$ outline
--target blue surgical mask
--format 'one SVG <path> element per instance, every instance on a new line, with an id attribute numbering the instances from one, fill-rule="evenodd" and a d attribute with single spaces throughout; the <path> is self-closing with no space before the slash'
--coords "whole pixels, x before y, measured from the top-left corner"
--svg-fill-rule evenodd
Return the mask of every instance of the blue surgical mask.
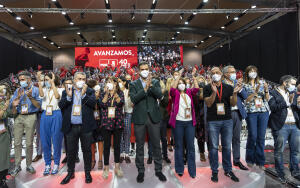
<path id="1" fill-rule="evenodd" d="M 230 79 L 231 81 L 235 81 L 236 79 L 236 73 L 232 73 L 234 74 L 230 74 Z"/>
<path id="2" fill-rule="evenodd" d="M 28 87 L 28 85 L 27 81 L 20 81 L 20 85 L 23 89 L 24 88 Z"/>
<path id="3" fill-rule="evenodd" d="M 45 81 L 45 86 L 46 88 L 50 88 L 51 86 L 51 84 L 47 81 Z"/>
<path id="4" fill-rule="evenodd" d="M 296 88 L 295 85 L 288 85 L 290 86 L 286 89 L 291 93 L 294 92 Z"/>

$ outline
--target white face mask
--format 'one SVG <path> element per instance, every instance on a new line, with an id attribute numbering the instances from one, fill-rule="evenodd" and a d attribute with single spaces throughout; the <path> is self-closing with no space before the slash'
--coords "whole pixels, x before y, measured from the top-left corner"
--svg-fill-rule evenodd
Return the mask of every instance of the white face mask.
<path id="1" fill-rule="evenodd" d="M 178 77 L 179 76 L 174 76 L 175 81 Z"/>
<path id="2" fill-rule="evenodd" d="M 123 84 L 122 83 L 118 83 L 118 84 L 121 90 L 123 88 Z"/>
<path id="3" fill-rule="evenodd" d="M 290 86 L 286 89 L 290 92 L 296 91 L 294 90 L 296 89 L 295 85 L 288 85 Z"/>
<path id="4" fill-rule="evenodd" d="M 249 74 L 248 74 L 250 78 L 255 79 L 257 77 L 257 73 L 255 72 L 249 72 Z"/>
<path id="5" fill-rule="evenodd" d="M 80 89 L 84 87 L 82 86 L 86 83 L 83 81 L 78 81 L 77 83 L 76 81 L 76 86 Z"/>
<path id="6" fill-rule="evenodd" d="M 107 83 L 106 85 L 108 89 L 109 90 L 113 90 L 113 84 L 111 83 Z"/>
<path id="7" fill-rule="evenodd" d="M 187 83 L 186 88 L 190 88 L 190 84 L 188 84 Z"/>
<path id="8" fill-rule="evenodd" d="M 185 84 L 180 84 L 179 83 L 178 88 L 180 91 L 184 91 L 185 89 Z"/>
<path id="9" fill-rule="evenodd" d="M 149 74 L 149 71 L 148 70 L 145 70 L 141 71 L 140 75 L 144 78 L 147 78 Z"/>
<path id="10" fill-rule="evenodd" d="M 216 82 L 219 82 L 221 79 L 221 75 L 217 74 L 213 74 L 212 76 L 212 80 Z"/>

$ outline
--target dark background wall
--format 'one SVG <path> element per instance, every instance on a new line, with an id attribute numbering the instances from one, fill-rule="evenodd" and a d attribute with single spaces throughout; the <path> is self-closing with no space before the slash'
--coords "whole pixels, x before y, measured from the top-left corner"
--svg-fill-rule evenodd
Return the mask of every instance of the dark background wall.
<path id="1" fill-rule="evenodd" d="M 52 70 L 53 66 L 53 65 L 52 61 L 48 58 L 35 53 L 33 51 L 20 46 L 4 38 L 0 37 L 0 80 L 5 78 L 11 73 L 17 73 L 21 70 L 28 69 L 31 67 L 35 70 L 37 69 L 38 65 L 42 66 L 44 70 Z"/>
<path id="2" fill-rule="evenodd" d="M 222 48 L 220 48 L 208 54 L 203 56 L 203 65 L 225 65 L 229 64 L 233 65 L 237 68 L 243 70 L 249 65 L 253 65 L 257 66 L 260 72 L 260 75 L 269 80 L 277 82 L 282 75 L 290 74 L 298 77 L 299 67 L 299 61 L 298 57 L 300 52 L 297 43 L 298 39 L 297 34 L 297 13 L 289 13 L 265 25 L 264 24 L 260 30 L 254 30 L 248 35 L 232 42 L 230 46 L 226 45 Z"/>

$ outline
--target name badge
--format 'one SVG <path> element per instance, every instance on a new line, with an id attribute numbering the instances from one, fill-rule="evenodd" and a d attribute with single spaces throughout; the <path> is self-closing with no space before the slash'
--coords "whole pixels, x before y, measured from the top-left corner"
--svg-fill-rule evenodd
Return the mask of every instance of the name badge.
<path id="1" fill-rule="evenodd" d="M 185 108 L 185 118 L 187 119 L 191 118 L 191 108 Z"/>
<path id="2" fill-rule="evenodd" d="M 217 115 L 225 115 L 225 110 L 224 103 L 217 103 Z"/>
<path id="3" fill-rule="evenodd" d="M 1 121 L 0 124 L 0 134 L 1 134 L 7 131 L 6 129 L 3 121 Z"/>
<path id="4" fill-rule="evenodd" d="M 52 116 L 53 112 L 52 114 L 53 110 L 53 106 L 51 105 L 47 105 L 46 108 L 46 116 Z"/>
<path id="5" fill-rule="evenodd" d="M 94 116 L 95 120 L 99 120 L 100 119 L 100 115 L 98 110 L 95 110 L 94 112 Z"/>
<path id="6" fill-rule="evenodd" d="M 115 118 L 115 107 L 108 107 L 108 118 Z"/>
<path id="7" fill-rule="evenodd" d="M 262 99 L 258 98 L 256 98 L 255 101 L 255 107 L 257 108 L 261 108 L 262 106 Z"/>
<path id="8" fill-rule="evenodd" d="M 73 116 L 80 116 L 81 114 L 81 105 L 74 105 L 73 108 Z"/>
<path id="9" fill-rule="evenodd" d="M 28 104 L 24 104 L 22 105 L 21 106 L 21 114 L 28 114 Z"/>

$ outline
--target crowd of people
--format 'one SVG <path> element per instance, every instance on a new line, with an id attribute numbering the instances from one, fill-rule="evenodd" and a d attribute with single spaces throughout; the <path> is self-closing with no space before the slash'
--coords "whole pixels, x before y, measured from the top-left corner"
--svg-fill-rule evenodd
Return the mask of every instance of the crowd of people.
<path id="1" fill-rule="evenodd" d="M 187 67 L 175 65 L 170 68 L 149 66 L 148 62 L 140 62 L 137 67 L 128 69 L 105 70 L 76 68 L 69 70 L 64 69 L 52 71 L 20 71 L 17 76 L 10 75 L 10 80 L 15 81 L 9 84 L 1 83 L 0 88 L 0 170 L 1 187 L 6 187 L 6 175 L 10 173 L 15 178 L 21 170 L 22 144 L 22 138 L 25 132 L 26 154 L 26 171 L 31 174 L 37 173 L 31 162 L 40 160 L 42 155 L 45 163 L 44 176 L 55 175 L 59 172 L 63 142 L 66 150 L 66 157 L 62 162 L 67 162 L 68 174 L 60 184 L 68 184 L 75 176 L 75 163 L 79 161 L 78 156 L 80 140 L 84 163 L 85 179 L 86 184 L 92 182 L 91 170 L 95 168 L 97 150 L 98 152 L 98 169 L 103 171 L 102 175 L 105 180 L 109 177 L 110 153 L 113 145 L 114 167 L 114 173 L 119 179 L 127 175 L 123 173 L 121 162 L 131 163 L 132 150 L 136 152 L 135 163 L 138 173 L 136 181 L 141 184 L 144 180 L 145 169 L 144 162 L 144 143 L 148 139 L 148 165 L 154 160 L 156 178 L 163 182 L 168 180 L 162 172 L 163 162 L 172 163 L 167 154 L 174 151 L 175 172 L 182 178 L 186 164 L 190 178 L 196 178 L 195 139 L 199 149 L 201 162 L 207 161 L 205 151 L 207 147 L 208 157 L 212 173 L 211 181 L 218 182 L 218 151 L 222 151 L 222 164 L 225 175 L 235 182 L 239 182 L 239 178 L 234 173 L 232 169 L 233 164 L 242 170 L 247 170 L 256 166 L 264 170 L 265 157 L 264 152 L 266 130 L 268 126 L 272 129 L 274 141 L 274 150 L 275 166 L 279 179 L 282 183 L 286 182 L 283 165 L 283 154 L 286 141 L 290 144 L 290 170 L 293 177 L 300 180 L 299 164 L 300 140 L 300 88 L 295 77 L 288 75 L 281 77 L 279 85 L 271 89 L 266 81 L 260 78 L 257 66 L 248 66 L 243 74 L 232 66 L 205 68 L 201 66 Z M 245 118 L 247 124 L 248 136 L 246 150 L 246 164 L 242 164 L 240 152 L 240 141 L 242 122 Z M 33 141 L 35 133 L 40 141 L 41 151 L 33 161 Z M 14 142 L 15 168 L 9 172 L 11 143 L 12 138 Z M 14 123 L 12 131 L 8 126 L 7 118 L 14 118 Z M 184 60 L 188 62 L 188 54 Z M 131 139 L 134 133 L 135 140 Z"/>

